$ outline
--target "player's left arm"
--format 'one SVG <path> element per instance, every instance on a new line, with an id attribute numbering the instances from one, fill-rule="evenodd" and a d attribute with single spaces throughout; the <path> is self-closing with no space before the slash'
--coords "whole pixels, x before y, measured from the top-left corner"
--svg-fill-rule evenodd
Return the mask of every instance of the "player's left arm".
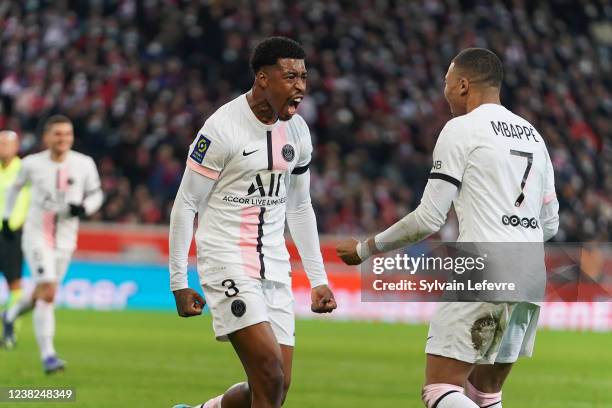
<path id="1" fill-rule="evenodd" d="M 557 233 L 559 225 L 559 217 L 558 213 L 559 207 L 559 203 L 557 199 L 554 182 L 554 170 L 548 153 L 546 153 L 547 162 L 546 167 L 546 171 L 542 205 L 539 217 L 543 232 L 543 241 L 545 242 L 552 238 Z"/>
<path id="2" fill-rule="evenodd" d="M 69 203 L 69 212 L 70 216 L 79 216 L 77 217 L 89 216 L 93 214 L 101 208 L 104 198 L 99 175 L 94 160 L 90 158 L 87 160 L 86 175 L 84 185 L 84 190 L 83 201 L 80 203 Z"/>
<path id="3" fill-rule="evenodd" d="M 328 313 L 337 307 L 333 293 L 329 287 L 321 253 L 315 214 L 311 203 L 310 190 L 310 171 L 306 170 L 303 174 L 291 174 L 286 213 L 287 223 L 293 240 L 296 245 L 312 288 L 312 311 L 318 313 Z"/>
<path id="4" fill-rule="evenodd" d="M 309 168 L 312 151 L 312 144 L 307 126 L 303 122 L 304 133 L 300 141 L 299 154 L 297 164 L 290 177 L 289 188 L 287 195 L 286 219 L 291 235 L 300 255 L 306 273 L 311 285 L 311 310 L 316 313 L 331 313 L 337 306 L 333 293 L 329 287 L 321 253 L 315 214 L 312 206 L 310 192 L 310 173 Z"/>

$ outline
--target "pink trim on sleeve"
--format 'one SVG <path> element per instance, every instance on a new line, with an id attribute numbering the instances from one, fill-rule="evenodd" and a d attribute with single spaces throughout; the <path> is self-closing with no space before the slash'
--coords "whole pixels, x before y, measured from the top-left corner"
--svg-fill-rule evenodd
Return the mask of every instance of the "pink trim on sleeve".
<path id="1" fill-rule="evenodd" d="M 551 202 L 556 199 L 556 194 L 557 193 L 553 192 L 547 195 L 543 198 L 543 204 L 545 205 Z"/>
<path id="2" fill-rule="evenodd" d="M 219 177 L 219 172 L 215 171 L 203 166 L 201 166 L 188 159 L 187 162 L 187 166 L 192 170 L 204 176 L 213 180 L 217 180 Z"/>

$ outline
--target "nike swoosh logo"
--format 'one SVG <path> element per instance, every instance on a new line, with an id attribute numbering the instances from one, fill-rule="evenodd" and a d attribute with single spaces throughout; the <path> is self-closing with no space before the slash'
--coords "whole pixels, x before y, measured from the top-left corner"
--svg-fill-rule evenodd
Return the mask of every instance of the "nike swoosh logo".
<path id="1" fill-rule="evenodd" d="M 247 156 L 252 154 L 258 151 L 259 150 L 255 150 L 247 153 L 247 152 L 243 150 L 243 156 Z"/>
<path id="2" fill-rule="evenodd" d="M 431 336 L 427 338 L 427 342 L 428 341 L 432 338 L 434 337 L 432 336 Z"/>

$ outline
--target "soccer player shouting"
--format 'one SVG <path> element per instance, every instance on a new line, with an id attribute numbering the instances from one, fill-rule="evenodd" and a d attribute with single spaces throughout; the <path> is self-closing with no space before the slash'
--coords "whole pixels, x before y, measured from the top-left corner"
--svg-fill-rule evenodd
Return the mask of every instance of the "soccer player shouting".
<path id="1" fill-rule="evenodd" d="M 20 315 L 34 308 L 33 317 L 34 328 L 45 372 L 50 373 L 63 369 L 65 363 L 56 356 L 53 340 L 55 333 L 54 301 L 58 285 L 62 280 L 67 270 L 72 254 L 76 247 L 79 217 L 92 214 L 99 209 L 103 201 L 100 180 L 93 158 L 71 150 L 74 139 L 73 125 L 67 117 L 60 115 L 50 116 L 44 124 L 43 137 L 48 149 L 25 157 L 15 183 L 8 192 L 3 221 L 3 233 L 7 234 L 6 227 L 20 189 L 28 183 L 31 187 L 31 202 L 23 230 L 22 248 L 36 286 L 31 296 L 25 296 L 3 315 L 4 341 L 14 343 L 14 321 Z"/>
<path id="2" fill-rule="evenodd" d="M 216 339 L 230 341 L 243 365 L 248 381 L 234 385 L 223 394 L 196 407 L 200 408 L 281 407 L 290 384 L 294 341 L 294 303 L 291 287 L 291 268 L 284 238 L 285 218 L 312 286 L 312 311 L 325 314 L 336 308 L 334 296 L 329 287 L 321 256 L 315 216 L 310 199 L 310 176 L 308 168 L 311 160 L 312 146 L 309 130 L 304 120 L 296 112 L 306 90 L 305 52 L 297 42 L 283 37 L 270 37 L 256 46 L 250 62 L 255 79 L 252 89 L 221 107 L 206 120 L 190 148 L 185 172 L 171 213 L 170 232 L 170 285 L 175 297 L 178 314 L 184 317 L 199 315 L 205 303 L 198 293 L 188 287 L 187 276 L 188 252 L 192 237 L 194 217 L 198 213 L 198 226 L 195 234 L 199 279 L 212 315 Z"/>
<path id="3" fill-rule="evenodd" d="M 362 242 L 348 240 L 338 244 L 337 253 L 348 264 L 360 264 L 372 255 L 396 249 L 423 239 L 440 229 L 453 202 L 459 219 L 459 242 L 542 242 L 551 238 L 558 229 L 558 204 L 555 193 L 553 168 L 543 139 L 530 123 L 503 107 L 500 101 L 500 90 L 503 74 L 501 60 L 487 49 L 471 48 L 463 51 L 454 58 L 446 75 L 445 95 L 454 116 L 441 131 L 433 153 L 433 167 L 420 204 L 417 209 L 383 232 Z M 442 303 L 431 320 L 426 349 L 426 379 L 422 394 L 423 403 L 429 408 L 473 408 L 478 407 L 501 408 L 501 388 L 512 366 L 519 356 L 532 354 L 540 306 L 532 302 L 492 303 L 487 302 L 457 303 Z M 493 325 L 481 341 L 489 347 L 479 347 L 472 341 L 471 329 L 484 315 Z M 527 223 L 514 223 L 511 219 L 535 220 Z M 509 266 L 507 273 L 510 278 L 514 270 Z"/>

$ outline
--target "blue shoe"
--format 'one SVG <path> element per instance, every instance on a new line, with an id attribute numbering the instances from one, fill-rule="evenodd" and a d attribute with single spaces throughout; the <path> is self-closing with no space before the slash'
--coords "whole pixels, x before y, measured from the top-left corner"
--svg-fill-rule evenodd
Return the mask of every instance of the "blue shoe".
<path id="1" fill-rule="evenodd" d="M 192 406 L 184 404 L 180 404 L 173 406 L 173 408 L 192 408 Z"/>
<path id="2" fill-rule="evenodd" d="M 44 367 L 44 370 L 46 374 L 50 374 L 54 373 L 58 371 L 63 371 L 65 368 L 66 362 L 60 359 L 56 356 L 51 356 L 47 358 L 46 358 L 43 363 Z"/>
<path id="3" fill-rule="evenodd" d="M 14 323 L 7 320 L 6 316 L 7 312 L 2 313 L 3 336 L 2 343 L 5 348 L 10 349 L 14 347 L 16 343 L 16 340 L 14 330 Z"/>

